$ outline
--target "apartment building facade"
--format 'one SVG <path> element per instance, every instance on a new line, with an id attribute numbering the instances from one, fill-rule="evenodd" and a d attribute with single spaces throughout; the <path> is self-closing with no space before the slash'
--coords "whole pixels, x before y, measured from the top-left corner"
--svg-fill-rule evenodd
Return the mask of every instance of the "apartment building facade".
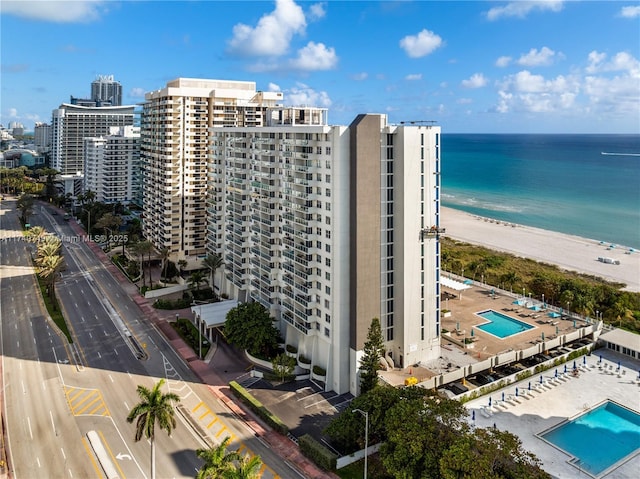
<path id="1" fill-rule="evenodd" d="M 328 126 L 326 110 L 315 108 L 271 108 L 263 128 L 212 128 L 208 194 L 208 251 L 223 256 L 225 266 L 221 290 L 239 301 L 259 301 L 279 320 L 285 341 L 326 371 L 326 388 L 338 392 L 359 393 L 359 362 L 371 321 L 375 317 L 381 319 L 387 362 L 402 366 L 433 359 L 440 355 L 439 290 L 439 236 L 431 233 L 439 224 L 439 154 L 440 128 L 432 125 L 389 125 L 385 115 L 360 115 L 348 126 Z"/>
<path id="2" fill-rule="evenodd" d="M 51 128 L 52 141 L 51 148 L 51 166 L 59 171 L 64 175 L 84 174 L 84 139 L 90 137 L 96 137 L 108 135 L 110 126 L 125 126 L 134 124 L 134 106 L 98 107 L 75 105 L 64 103 L 57 109 L 53 110 Z"/>
<path id="3" fill-rule="evenodd" d="M 168 83 L 164 88 L 146 94 L 141 123 L 141 156 L 143 168 L 143 231 L 146 238 L 152 242 L 156 249 L 168 248 L 171 261 L 187 260 L 187 269 L 201 269 L 201 260 L 206 254 L 206 208 L 207 164 L 210 128 L 240 126 L 255 127 L 264 126 L 264 113 L 267 107 L 275 106 L 282 101 L 282 92 L 257 92 L 255 82 L 179 78 Z"/>
<path id="4" fill-rule="evenodd" d="M 90 190 L 96 193 L 96 201 L 112 204 L 120 203 L 125 204 L 133 203 L 140 204 L 141 197 L 142 174 L 140 160 L 140 127 L 130 126 L 111 127 L 109 136 L 85 138 L 84 153 L 84 191 Z"/>

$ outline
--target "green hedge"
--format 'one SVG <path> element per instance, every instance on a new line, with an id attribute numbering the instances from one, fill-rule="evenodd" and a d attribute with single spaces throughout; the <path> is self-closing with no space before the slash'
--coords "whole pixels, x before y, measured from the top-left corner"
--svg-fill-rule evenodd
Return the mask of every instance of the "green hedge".
<path id="1" fill-rule="evenodd" d="M 247 405 L 272 427 L 281 434 L 286 435 L 289 433 L 289 429 L 278 417 L 274 415 L 267 409 L 254 397 L 235 381 L 231 381 L 229 385 L 234 395 Z"/>
<path id="2" fill-rule="evenodd" d="M 303 454 L 317 465 L 327 471 L 335 471 L 338 456 L 314 439 L 311 435 L 305 434 L 299 438 L 298 442 L 300 450 Z"/>

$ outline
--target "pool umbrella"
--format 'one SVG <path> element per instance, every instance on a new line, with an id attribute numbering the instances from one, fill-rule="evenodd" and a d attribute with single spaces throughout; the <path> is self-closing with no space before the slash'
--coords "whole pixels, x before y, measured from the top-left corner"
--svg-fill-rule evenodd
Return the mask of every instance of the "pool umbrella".
<path id="1" fill-rule="evenodd" d="M 540 384 L 544 383 L 543 382 L 543 377 L 541 374 L 540 379 Z"/>
<path id="2" fill-rule="evenodd" d="M 544 341 L 545 336 L 544 335 L 544 331 L 543 333 L 542 331 L 541 336 L 542 341 Z"/>
<path id="3" fill-rule="evenodd" d="M 602 363 L 602 355 L 599 355 L 599 363 Z"/>
<path id="4" fill-rule="evenodd" d="M 567 367 L 565 363 L 564 368 L 564 373 L 568 372 L 567 371 Z"/>
<path id="5" fill-rule="evenodd" d="M 502 392 L 502 401 L 506 400 L 505 399 L 505 394 L 506 393 Z"/>
<path id="6" fill-rule="evenodd" d="M 472 421 L 475 421 L 475 410 L 472 410 Z"/>
<path id="7" fill-rule="evenodd" d="M 617 369 L 620 370 L 621 366 L 621 362 L 619 361 L 618 360 Z"/>
<path id="8" fill-rule="evenodd" d="M 460 324 L 458 321 L 456 324 L 456 330 L 460 330 Z"/>
<path id="9" fill-rule="evenodd" d="M 555 327 L 556 335 L 559 334 L 559 327 L 557 326 Z"/>
<path id="10" fill-rule="evenodd" d="M 557 379 L 558 375 L 558 371 L 556 368 L 555 372 L 555 376 Z"/>
<path id="11" fill-rule="evenodd" d="M 520 394 L 518 394 L 519 392 L 518 387 L 515 388 L 515 393 L 516 397 Z"/>
<path id="12" fill-rule="evenodd" d="M 528 389 L 531 390 L 531 382 L 529 382 L 528 385 Z"/>
<path id="13" fill-rule="evenodd" d="M 586 365 L 587 361 L 586 360 L 586 356 L 583 356 L 583 365 Z"/>
<path id="14" fill-rule="evenodd" d="M 471 332 L 471 337 L 474 337 L 474 330 L 472 327 Z"/>
<path id="15" fill-rule="evenodd" d="M 487 405 L 491 406 L 492 404 L 492 397 L 489 397 L 489 404 Z"/>
<path id="16" fill-rule="evenodd" d="M 576 328 L 576 320 L 573 320 L 573 327 Z"/>

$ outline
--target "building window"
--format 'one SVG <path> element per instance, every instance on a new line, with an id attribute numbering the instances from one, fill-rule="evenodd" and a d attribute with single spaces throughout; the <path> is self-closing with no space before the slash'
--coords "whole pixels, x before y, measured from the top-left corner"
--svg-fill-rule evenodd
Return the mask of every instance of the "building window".
<path id="1" fill-rule="evenodd" d="M 329 328 L 324 328 L 324 334 L 326 337 L 330 337 L 330 333 Z"/>
<path id="2" fill-rule="evenodd" d="M 327 146 L 325 150 L 326 154 L 327 155 L 331 155 L 331 147 L 329 146 Z"/>
<path id="3" fill-rule="evenodd" d="M 325 314 L 325 320 L 327 323 L 331 323 L 331 318 L 329 314 Z"/>

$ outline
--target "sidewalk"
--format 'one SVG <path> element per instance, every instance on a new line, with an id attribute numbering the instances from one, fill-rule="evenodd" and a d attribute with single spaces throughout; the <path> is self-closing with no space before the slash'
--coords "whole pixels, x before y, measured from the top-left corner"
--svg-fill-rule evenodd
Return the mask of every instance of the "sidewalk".
<path id="1" fill-rule="evenodd" d="M 105 253 L 97 244 L 90 242 L 89 246 L 94 254 L 139 307 L 146 318 L 151 321 L 164 336 L 174 349 L 202 382 L 207 385 L 212 394 L 222 401 L 235 415 L 243 420 L 254 432 L 255 436 L 268 444 L 271 449 L 296 469 L 304 478 L 315 479 L 338 478 L 335 474 L 330 473 L 319 468 L 301 453 L 297 445 L 265 424 L 251 411 L 242 407 L 240 403 L 236 402 L 228 386 L 206 360 L 200 360 L 187 344 L 183 341 L 169 323 L 177 314 L 181 317 L 192 318 L 192 313 L 190 309 L 177 310 L 156 310 L 149 301 L 140 294 L 137 287 L 113 264 Z M 84 230 L 72 219 L 70 224 L 78 234 L 84 234 Z M 204 424 L 202 416 L 190 418 L 202 427 Z M 190 411 L 194 411 L 198 406 L 187 405 Z M 210 417 L 205 420 L 210 422 Z"/>

